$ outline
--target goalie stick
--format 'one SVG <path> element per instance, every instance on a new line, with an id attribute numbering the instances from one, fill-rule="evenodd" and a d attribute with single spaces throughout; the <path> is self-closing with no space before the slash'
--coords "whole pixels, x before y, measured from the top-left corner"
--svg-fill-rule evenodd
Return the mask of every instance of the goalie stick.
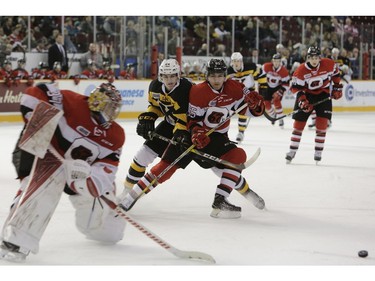
<path id="1" fill-rule="evenodd" d="M 26 127 L 19 145 L 21 149 L 25 150 L 39 158 L 45 158 L 42 160 L 49 165 L 45 166 L 38 170 L 38 183 L 33 182 L 31 192 L 36 194 L 42 190 L 49 196 L 48 204 L 51 205 L 53 200 L 56 207 L 65 185 L 63 179 L 65 178 L 62 166 L 64 159 L 49 143 L 53 135 L 58 122 L 63 113 L 55 107 L 45 102 L 41 101 L 34 110 L 33 115 Z M 123 218 L 155 242 L 177 257 L 185 259 L 191 259 L 205 261 L 211 263 L 216 263 L 213 257 L 205 253 L 194 251 L 186 251 L 180 250 L 174 247 L 135 220 L 127 214 L 111 200 L 103 196 L 101 197 L 106 204 Z M 59 168 L 59 173 L 57 177 L 55 174 L 41 178 L 41 174 L 44 174 L 55 166 Z M 36 237 L 41 237 L 49 219 L 45 219 L 46 223 L 42 228 L 38 230 Z M 48 218 L 53 214 L 53 209 L 47 215 Z M 50 163 L 49 158 L 53 159 L 54 166 Z M 37 249 L 33 249 L 33 252 L 37 252 Z M 25 194 L 31 194 L 29 191 Z M 30 197 L 25 195 L 25 198 Z M 27 199 L 19 201 L 22 202 Z"/>
<path id="2" fill-rule="evenodd" d="M 216 263 L 214 258 L 208 254 L 202 252 L 196 251 L 186 251 L 178 249 L 167 242 L 158 236 L 150 230 L 143 225 L 138 222 L 128 214 L 112 200 L 107 197 L 103 195 L 99 197 L 112 209 L 121 217 L 152 240 L 171 253 L 175 256 L 184 259 L 188 259 L 205 261 L 211 263 Z M 63 163 L 65 159 L 51 146 L 47 149 L 57 158 Z"/>
<path id="3" fill-rule="evenodd" d="M 268 114 L 266 110 L 264 113 L 264 116 L 269 120 L 272 122 L 274 122 L 276 121 L 292 115 L 297 113 L 303 110 L 300 108 L 297 109 L 289 113 L 279 117 L 273 117 Z M 310 104 L 314 107 L 331 99 L 331 97 L 328 97 L 324 99 L 317 102 L 313 104 Z"/>
<path id="4" fill-rule="evenodd" d="M 189 152 L 191 152 L 198 155 L 202 157 L 224 165 L 238 170 L 242 170 L 247 168 L 253 164 L 257 159 L 260 154 L 261 150 L 259 147 L 257 150 L 254 154 L 250 159 L 243 163 L 238 164 L 230 162 L 207 153 L 202 152 L 194 148 Z M 165 137 L 154 132 L 150 132 L 149 134 L 150 138 L 156 137 L 162 140 L 170 143 L 174 145 L 178 145 L 179 144 L 175 141 L 171 139 Z"/>

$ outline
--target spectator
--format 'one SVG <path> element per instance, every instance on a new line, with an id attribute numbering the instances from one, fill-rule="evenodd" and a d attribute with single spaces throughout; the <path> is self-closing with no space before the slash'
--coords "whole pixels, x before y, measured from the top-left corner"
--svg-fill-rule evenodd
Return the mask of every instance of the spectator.
<path id="1" fill-rule="evenodd" d="M 215 29 L 214 30 L 214 35 L 212 36 L 219 38 L 221 42 L 222 41 L 223 41 L 225 37 L 226 36 L 230 35 L 230 32 L 226 30 L 225 31 L 225 27 L 224 22 L 220 21 L 217 25 Z"/>
<path id="2" fill-rule="evenodd" d="M 225 57 L 227 56 L 226 51 L 226 46 L 223 44 L 217 44 L 216 50 L 214 51 L 213 56 Z"/>
<path id="3" fill-rule="evenodd" d="M 207 44 L 205 43 L 203 43 L 200 48 L 200 50 L 199 48 L 196 54 L 198 56 L 207 56 Z M 210 56 L 213 55 L 209 53 L 208 55 Z"/>
<path id="4" fill-rule="evenodd" d="M 80 65 L 83 70 L 87 68 L 88 64 L 89 59 L 90 60 L 95 63 L 96 67 L 98 68 L 102 68 L 103 66 L 103 59 L 102 55 L 98 52 L 98 47 L 96 43 L 90 43 L 89 48 L 89 50 L 81 56 L 80 61 Z"/>
<path id="5" fill-rule="evenodd" d="M 354 26 L 352 25 L 352 21 L 350 17 L 346 17 L 345 22 L 344 28 L 345 34 L 345 36 L 353 36 L 354 38 L 359 36 L 359 34 L 358 29 Z"/>
<path id="6" fill-rule="evenodd" d="M 3 44 L 0 44 L 0 63 L 1 67 L 3 65 L 5 60 L 6 60 L 7 56 L 11 55 L 12 50 L 13 48 L 11 44 L 7 43 Z"/>

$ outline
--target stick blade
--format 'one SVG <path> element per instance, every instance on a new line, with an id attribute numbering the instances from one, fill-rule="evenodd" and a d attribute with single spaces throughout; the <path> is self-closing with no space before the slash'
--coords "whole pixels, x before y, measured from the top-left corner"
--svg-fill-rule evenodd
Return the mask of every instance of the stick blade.
<path id="1" fill-rule="evenodd" d="M 213 264 L 217 263 L 216 262 L 214 258 L 210 255 L 206 253 L 195 251 L 187 251 L 179 250 L 175 248 L 173 251 L 170 251 L 176 256 L 183 259 L 187 259 L 203 261 Z"/>
<path id="2" fill-rule="evenodd" d="M 32 115 L 27 125 L 19 143 L 19 147 L 24 150 L 40 158 L 44 158 L 53 135 L 55 131 L 59 121 L 64 112 L 44 101 L 40 101 L 34 110 Z"/>

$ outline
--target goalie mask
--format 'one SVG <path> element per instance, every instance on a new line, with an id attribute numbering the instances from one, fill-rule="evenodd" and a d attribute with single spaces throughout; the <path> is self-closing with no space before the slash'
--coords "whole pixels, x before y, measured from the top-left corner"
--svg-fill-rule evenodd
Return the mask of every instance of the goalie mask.
<path id="1" fill-rule="evenodd" d="M 90 94 L 88 101 L 89 107 L 95 119 L 100 125 L 106 129 L 110 127 L 112 123 L 118 116 L 120 112 L 122 104 L 122 98 L 120 92 L 112 84 L 108 83 L 102 83 L 99 87 L 95 88 Z"/>

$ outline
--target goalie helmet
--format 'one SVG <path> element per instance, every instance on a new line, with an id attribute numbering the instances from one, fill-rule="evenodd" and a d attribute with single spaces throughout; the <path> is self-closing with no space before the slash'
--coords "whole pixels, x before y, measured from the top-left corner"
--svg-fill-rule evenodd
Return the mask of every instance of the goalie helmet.
<path id="1" fill-rule="evenodd" d="M 207 76 L 214 73 L 223 73 L 226 77 L 227 67 L 223 59 L 210 59 L 210 60 L 207 65 Z"/>
<path id="2" fill-rule="evenodd" d="M 162 80 L 161 75 L 165 74 L 163 75 L 177 74 L 177 77 L 180 78 L 180 66 L 176 59 L 164 59 L 159 67 L 159 73 L 158 77 L 160 82 L 162 82 Z"/>
<path id="3" fill-rule="evenodd" d="M 100 125 L 106 129 L 110 127 L 112 123 L 118 116 L 120 112 L 122 104 L 122 98 L 120 92 L 110 83 L 103 83 L 93 90 L 90 94 L 88 101 L 89 108 L 91 111 L 95 119 Z"/>

